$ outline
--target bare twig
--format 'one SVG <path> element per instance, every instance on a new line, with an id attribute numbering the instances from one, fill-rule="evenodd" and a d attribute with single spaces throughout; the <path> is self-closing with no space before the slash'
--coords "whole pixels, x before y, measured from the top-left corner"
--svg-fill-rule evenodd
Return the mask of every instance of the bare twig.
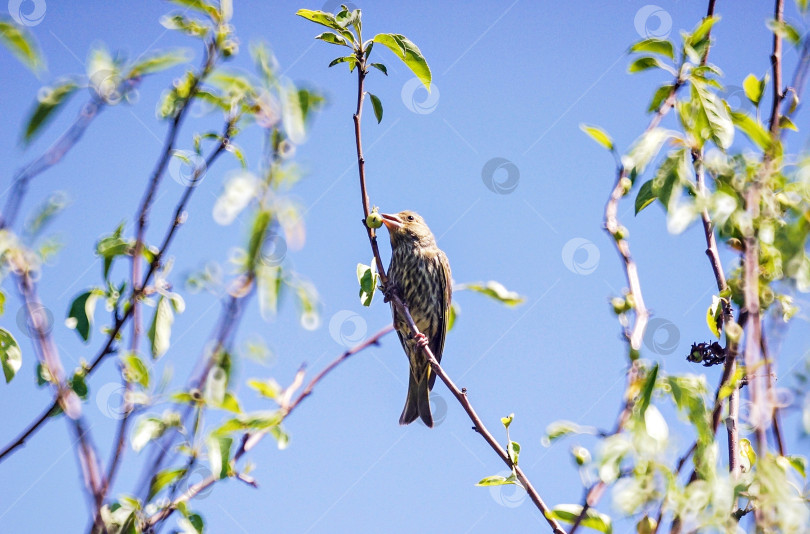
<path id="1" fill-rule="evenodd" d="M 541 498 L 521 468 L 513 464 L 507 452 L 490 433 L 477 414 L 467 398 L 466 392 L 459 389 L 441 367 L 429 347 L 425 346 L 421 350 L 433 371 L 452 392 L 473 423 L 473 429 L 478 432 L 509 468 L 513 470 L 534 504 L 542 513 L 554 532 L 558 534 L 565 532 L 557 521 L 550 515 L 551 511 Z M 365 218 L 369 213 L 369 202 L 366 185 L 365 172 L 365 162 L 362 149 L 361 122 L 364 93 L 364 81 L 367 70 L 365 59 L 365 51 L 361 47 L 355 54 L 357 58 L 358 84 L 357 109 L 353 116 L 358 162 L 361 196 Z M 374 230 L 365 224 L 382 286 L 386 292 L 386 296 L 393 304 L 398 312 L 405 320 L 412 335 L 417 336 L 421 333 L 416 326 L 406 304 L 402 300 L 395 289 L 388 286 L 388 280 L 379 251 Z"/>

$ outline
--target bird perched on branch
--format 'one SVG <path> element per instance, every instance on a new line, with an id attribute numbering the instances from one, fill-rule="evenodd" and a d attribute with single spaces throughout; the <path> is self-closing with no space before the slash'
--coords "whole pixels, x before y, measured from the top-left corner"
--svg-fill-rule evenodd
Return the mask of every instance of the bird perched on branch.
<path id="1" fill-rule="evenodd" d="M 392 255 L 388 273 L 389 283 L 395 288 L 407 307 L 421 336 L 413 336 L 403 316 L 391 304 L 395 328 L 410 363 L 410 373 L 407 400 L 399 421 L 401 425 L 409 424 L 419 416 L 428 427 L 433 427 L 433 419 L 430 407 L 429 395 L 436 377 L 420 347 L 420 343 L 426 343 L 437 360 L 441 361 L 448 321 L 451 299 L 451 273 L 448 260 L 444 252 L 438 248 L 433 234 L 420 216 L 412 211 L 403 211 L 397 214 L 381 214 L 383 223 L 389 231 L 392 249 Z"/>

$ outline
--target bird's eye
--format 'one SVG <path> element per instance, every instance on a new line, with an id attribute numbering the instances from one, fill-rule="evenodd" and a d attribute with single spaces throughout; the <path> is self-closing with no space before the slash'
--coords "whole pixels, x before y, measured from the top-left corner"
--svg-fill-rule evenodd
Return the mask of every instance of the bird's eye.
<path id="1" fill-rule="evenodd" d="M 414 221 L 414 216 L 410 215 L 407 217 L 408 221 Z"/>

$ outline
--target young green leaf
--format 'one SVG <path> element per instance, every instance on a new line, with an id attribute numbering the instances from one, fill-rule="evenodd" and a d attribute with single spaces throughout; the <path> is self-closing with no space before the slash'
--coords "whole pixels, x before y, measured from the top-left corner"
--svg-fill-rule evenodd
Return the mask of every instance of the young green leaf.
<path id="1" fill-rule="evenodd" d="M 787 129 L 795 131 L 798 131 L 798 127 L 786 116 L 781 116 L 779 120 L 779 127 L 783 129 Z"/>
<path id="2" fill-rule="evenodd" d="M 670 41 L 653 38 L 649 38 L 638 42 L 631 46 L 630 51 L 632 53 L 641 53 L 645 52 L 662 55 L 674 60 L 674 49 L 672 44 Z"/>
<path id="3" fill-rule="evenodd" d="M 27 121 L 23 135 L 23 141 L 27 144 L 40 132 L 42 128 L 54 116 L 54 112 L 64 105 L 72 94 L 78 89 L 79 85 L 74 80 L 66 80 L 52 87 L 45 88 L 39 92 L 37 104 L 31 113 Z"/>
<path id="4" fill-rule="evenodd" d="M 727 105 L 705 84 L 693 81 L 691 95 L 697 112 L 695 132 L 700 139 L 711 139 L 720 149 L 727 149 L 733 141 L 734 133 L 734 126 Z"/>
<path id="5" fill-rule="evenodd" d="M 375 95 L 371 93 L 367 93 L 369 95 L 377 122 L 380 123 L 382 119 L 383 115 L 383 107 L 381 102 L 379 98 Z"/>
<path id="6" fill-rule="evenodd" d="M 220 10 L 215 6 L 203 0 L 170 0 L 171 2 L 206 15 L 210 17 L 215 22 L 222 22 Z"/>
<path id="7" fill-rule="evenodd" d="M 211 468 L 211 472 L 220 479 L 228 477 L 230 473 L 230 451 L 233 441 L 231 437 L 213 435 L 207 440 L 208 456 Z"/>
<path id="8" fill-rule="evenodd" d="M 489 281 L 485 283 L 483 282 L 459 284 L 454 287 L 455 291 L 469 290 L 487 296 L 500 302 L 508 306 L 515 306 L 524 302 L 526 298 L 516 292 L 508 290 L 500 283 L 496 281 Z"/>
<path id="9" fill-rule="evenodd" d="M 766 79 L 760 80 L 754 74 L 750 74 L 743 80 L 743 87 L 746 97 L 756 106 L 758 106 L 763 94 L 765 87 Z"/>
<path id="10" fill-rule="evenodd" d="M 186 468 L 167 468 L 156 473 L 153 477 L 151 481 L 148 499 L 149 501 L 163 489 L 163 488 L 177 480 L 187 472 Z"/>
<path id="11" fill-rule="evenodd" d="M 518 459 L 521 447 L 519 443 L 514 441 L 509 441 L 507 448 L 508 453 L 511 461 L 513 465 L 518 465 Z"/>
<path id="12" fill-rule="evenodd" d="M 0 358 L 6 383 L 9 383 L 14 377 L 21 367 L 22 361 L 22 355 L 18 343 L 10 332 L 0 327 Z"/>
<path id="13" fill-rule="evenodd" d="M 801 32 L 788 22 L 782 21 L 777 21 L 772 19 L 767 22 L 767 27 L 776 34 L 786 39 L 795 46 L 801 45 L 802 41 Z"/>
<path id="14" fill-rule="evenodd" d="M 357 63 L 357 59 L 356 56 L 346 56 L 344 57 L 339 57 L 331 61 L 328 66 L 330 68 L 336 65 L 341 63 L 348 62 L 351 70 L 353 70 Z"/>
<path id="15" fill-rule="evenodd" d="M 162 356 L 168 349 L 170 345 L 171 328 L 174 321 L 174 314 L 172 310 L 172 306 L 167 298 L 161 295 L 158 300 L 156 310 L 148 332 L 152 357 L 156 359 Z"/>
<path id="16" fill-rule="evenodd" d="M 366 307 L 370 306 L 374 296 L 378 280 L 378 275 L 374 269 L 370 266 L 358 263 L 356 271 L 359 284 L 360 284 L 360 290 L 359 294 L 361 302 Z"/>
<path id="17" fill-rule="evenodd" d="M 342 28 L 337 22 L 333 14 L 317 10 L 299 9 L 295 14 L 308 20 L 335 30 L 341 30 Z"/>
<path id="18" fill-rule="evenodd" d="M 127 352 L 121 356 L 122 370 L 125 380 L 138 384 L 145 388 L 149 387 L 150 376 L 148 367 L 135 352 Z"/>
<path id="19" fill-rule="evenodd" d="M 648 107 L 647 112 L 653 112 L 659 109 L 663 102 L 669 97 L 673 90 L 674 85 L 670 84 L 666 84 L 659 87 L 654 94 Z"/>
<path id="20" fill-rule="evenodd" d="M 32 71 L 36 73 L 40 72 L 45 69 L 45 62 L 40 50 L 33 35 L 25 28 L 15 24 L 9 20 L 4 20 L 0 19 L 0 42 L 18 58 L 25 65 Z"/>
<path id="21" fill-rule="evenodd" d="M 638 411 L 642 416 L 649 407 L 655 387 L 659 367 L 657 363 L 656 363 L 649 372 L 649 373 L 645 379 L 638 405 Z"/>
<path id="22" fill-rule="evenodd" d="M 687 44 L 693 47 L 705 38 L 711 30 L 714 24 L 720 20 L 720 16 L 704 17 L 692 33 L 686 40 L 686 44 Z"/>
<path id="23" fill-rule="evenodd" d="M 378 63 L 372 63 L 369 65 L 381 71 L 384 75 L 388 75 L 386 66 L 384 64 Z"/>
<path id="24" fill-rule="evenodd" d="M 429 93 L 430 92 L 431 76 L 431 71 L 424 57 L 418 47 L 404 36 L 399 34 L 378 34 L 371 40 L 385 46 L 401 59 L 405 64 L 423 84 Z"/>
<path id="25" fill-rule="evenodd" d="M 601 145 L 610 151 L 614 151 L 614 145 L 613 141 L 605 131 L 598 127 L 584 124 L 580 124 L 580 129 Z"/>
<path id="26" fill-rule="evenodd" d="M 507 485 L 512 484 L 519 485 L 517 479 L 512 474 L 509 478 L 499 475 L 493 475 L 480 480 L 475 486 L 482 487 L 494 486 Z"/>
<path id="27" fill-rule="evenodd" d="M 315 38 L 331 44 L 350 47 L 350 45 L 345 38 L 334 33 L 330 32 L 325 32 L 318 35 Z"/>
<path id="28" fill-rule="evenodd" d="M 512 413 L 508 416 L 500 418 L 503 425 L 506 429 L 508 429 L 512 422 L 514 418 L 514 413 Z"/>
<path id="29" fill-rule="evenodd" d="M 90 334 L 94 318 L 95 305 L 99 296 L 103 295 L 103 291 L 99 289 L 92 289 L 79 295 L 72 303 L 65 323 L 68 328 L 75 329 L 85 343 L 89 340 Z"/>
<path id="30" fill-rule="evenodd" d="M 676 132 L 670 131 L 660 127 L 656 127 L 640 136 L 634 143 L 627 155 L 622 157 L 622 164 L 631 174 L 638 175 L 642 174 L 651 160 L 654 159 L 663 146 L 665 142 L 672 138 L 677 136 Z"/>
<path id="31" fill-rule="evenodd" d="M 612 533 L 612 525 L 610 517 L 604 514 L 598 512 L 592 508 L 588 508 L 583 519 L 580 524 L 584 527 L 590 528 L 606 534 Z M 548 516 L 567 523 L 573 524 L 582 513 L 582 506 L 575 504 L 563 504 L 555 507 L 547 514 Z"/>
<path id="32" fill-rule="evenodd" d="M 753 142 L 763 150 L 768 152 L 772 145 L 772 138 L 766 129 L 756 120 L 745 113 L 732 111 L 730 115 L 734 125 L 742 132 Z"/>
<path id="33" fill-rule="evenodd" d="M 653 178 L 644 183 L 639 190 L 635 202 L 635 213 L 636 215 L 647 206 L 654 202 L 657 198 L 653 185 L 654 181 Z"/>
<path id="34" fill-rule="evenodd" d="M 172 50 L 162 51 L 153 53 L 141 59 L 130 67 L 128 72 L 125 78 L 130 79 L 162 71 L 187 62 L 191 59 L 191 53 L 186 49 L 174 49 Z"/>
<path id="35" fill-rule="evenodd" d="M 659 68 L 667 70 L 672 70 L 660 62 L 657 58 L 649 56 L 646 56 L 635 59 L 628 67 L 628 73 L 635 73 L 640 72 L 654 68 Z"/>

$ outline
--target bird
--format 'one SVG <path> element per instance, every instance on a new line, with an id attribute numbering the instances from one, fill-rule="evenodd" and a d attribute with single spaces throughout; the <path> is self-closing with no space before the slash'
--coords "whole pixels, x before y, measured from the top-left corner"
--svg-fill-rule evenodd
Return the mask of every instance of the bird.
<path id="1" fill-rule="evenodd" d="M 419 417 L 427 427 L 432 428 L 434 423 L 430 407 L 430 393 L 436 378 L 419 344 L 429 347 L 437 361 L 441 361 L 448 324 L 452 293 L 452 283 L 450 266 L 446 254 L 438 247 L 434 236 L 422 217 L 415 212 L 406 210 L 395 214 L 381 214 L 382 220 L 389 233 L 392 251 L 388 274 L 388 282 L 396 291 L 406 305 L 421 336 L 413 336 L 404 317 L 397 310 L 392 301 L 393 323 L 403 348 L 409 360 L 410 373 L 406 403 L 399 420 L 399 425 L 407 425 Z"/>

